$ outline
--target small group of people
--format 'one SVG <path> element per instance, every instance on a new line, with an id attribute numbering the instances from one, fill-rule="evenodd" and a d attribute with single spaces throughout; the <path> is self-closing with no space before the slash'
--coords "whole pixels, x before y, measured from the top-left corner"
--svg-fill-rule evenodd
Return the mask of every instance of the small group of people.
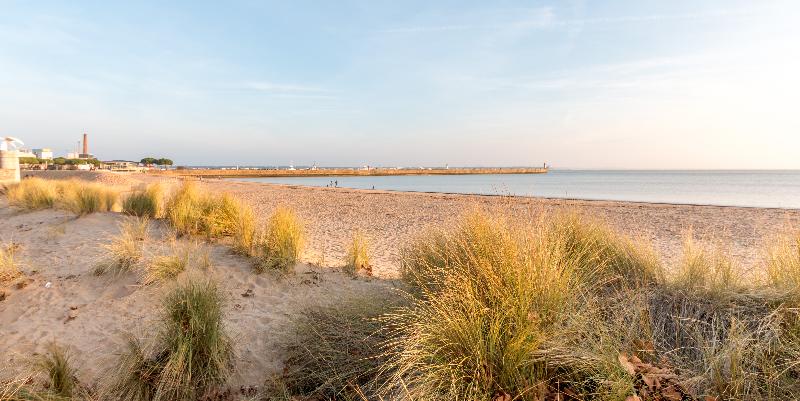
<path id="1" fill-rule="evenodd" d="M 325 186 L 328 187 L 337 188 L 338 186 L 338 180 L 332 180 Z"/>

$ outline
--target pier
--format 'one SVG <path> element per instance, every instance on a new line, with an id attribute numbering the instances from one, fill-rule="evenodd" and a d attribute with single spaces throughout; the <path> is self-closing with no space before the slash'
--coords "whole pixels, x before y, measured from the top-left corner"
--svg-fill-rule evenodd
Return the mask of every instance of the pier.
<path id="1" fill-rule="evenodd" d="M 388 168 L 352 169 L 346 168 L 324 169 L 298 169 L 294 170 L 284 169 L 193 169 L 187 168 L 162 171 L 149 171 L 150 174 L 177 176 L 210 177 L 308 177 L 335 176 L 391 176 L 414 175 L 459 175 L 482 174 L 541 174 L 549 172 L 547 168 L 511 167 L 507 168 Z"/>

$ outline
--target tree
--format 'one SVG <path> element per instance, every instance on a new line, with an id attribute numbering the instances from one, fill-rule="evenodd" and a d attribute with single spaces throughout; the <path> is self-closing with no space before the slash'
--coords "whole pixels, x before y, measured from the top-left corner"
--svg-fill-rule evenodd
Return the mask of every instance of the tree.
<path id="1" fill-rule="evenodd" d="M 146 157 L 140 160 L 141 165 L 142 164 L 147 165 L 151 165 L 156 164 L 157 160 L 154 158 L 150 157 Z"/>
<path id="2" fill-rule="evenodd" d="M 23 157 L 19 158 L 19 163 L 22 164 L 41 164 L 42 162 L 41 160 L 34 157 Z"/>
<path id="3" fill-rule="evenodd" d="M 161 158 L 157 160 L 157 164 L 163 166 L 169 166 L 173 165 L 173 161 L 169 159 L 165 158 Z"/>
<path id="4" fill-rule="evenodd" d="M 67 164 L 67 159 L 66 159 L 62 157 L 58 157 L 54 159 L 53 160 L 53 164 L 58 165 L 63 165 Z"/>

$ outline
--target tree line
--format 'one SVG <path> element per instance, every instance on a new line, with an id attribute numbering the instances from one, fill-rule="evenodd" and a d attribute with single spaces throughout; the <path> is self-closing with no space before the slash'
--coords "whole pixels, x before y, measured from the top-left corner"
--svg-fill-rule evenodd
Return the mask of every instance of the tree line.
<path id="1" fill-rule="evenodd" d="M 142 159 L 141 158 L 140 163 L 146 165 L 152 165 L 169 166 L 173 165 L 173 161 L 169 159 L 165 158 L 158 158 L 146 157 Z"/>

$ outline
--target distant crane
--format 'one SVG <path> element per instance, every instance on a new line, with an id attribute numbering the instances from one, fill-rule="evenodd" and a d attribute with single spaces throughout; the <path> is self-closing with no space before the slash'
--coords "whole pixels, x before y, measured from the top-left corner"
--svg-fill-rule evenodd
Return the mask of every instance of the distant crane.
<path id="1" fill-rule="evenodd" d="M 2 142 L 0 142 L 0 150 L 4 151 L 13 150 L 17 150 L 21 146 L 25 144 L 19 139 L 14 137 L 6 136 L 8 137 L 4 137 Z"/>

